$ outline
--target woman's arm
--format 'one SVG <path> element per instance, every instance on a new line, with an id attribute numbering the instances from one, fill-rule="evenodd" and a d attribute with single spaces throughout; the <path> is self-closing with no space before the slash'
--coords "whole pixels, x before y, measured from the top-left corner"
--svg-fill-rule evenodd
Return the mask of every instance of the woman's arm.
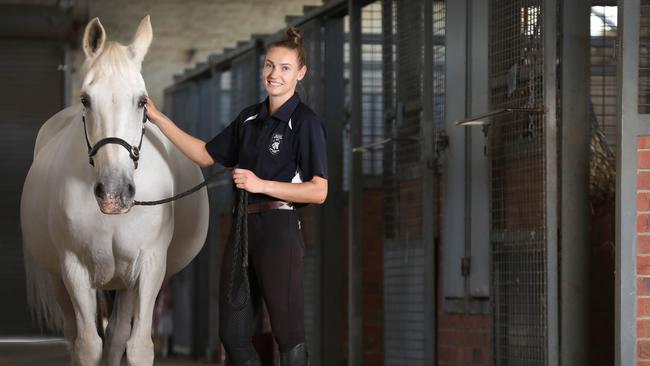
<path id="1" fill-rule="evenodd" d="M 212 166 L 215 162 L 205 148 L 205 142 L 184 132 L 172 121 L 158 110 L 150 98 L 147 98 L 147 116 L 150 121 L 155 124 L 172 143 L 185 155 L 201 167 Z"/>
<path id="2" fill-rule="evenodd" d="M 309 203 L 322 204 L 326 198 L 328 189 L 327 180 L 319 176 L 314 176 L 311 181 L 299 183 L 291 183 L 263 180 L 257 177 L 252 171 L 244 169 L 233 169 L 233 178 L 237 188 L 244 189 L 252 193 L 261 193 L 271 196 L 280 200 L 296 203 Z"/>

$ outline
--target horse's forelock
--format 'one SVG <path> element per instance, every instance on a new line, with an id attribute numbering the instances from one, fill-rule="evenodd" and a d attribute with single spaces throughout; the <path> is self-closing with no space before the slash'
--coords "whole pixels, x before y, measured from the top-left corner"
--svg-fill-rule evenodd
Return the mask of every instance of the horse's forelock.
<path id="1" fill-rule="evenodd" d="M 104 48 L 101 53 L 92 59 L 87 59 L 85 66 L 85 75 L 90 77 L 93 80 L 84 80 L 84 84 L 88 84 L 97 79 L 105 77 L 121 77 L 131 81 L 140 74 L 139 70 L 130 58 L 126 47 L 116 42 L 109 42 Z"/>

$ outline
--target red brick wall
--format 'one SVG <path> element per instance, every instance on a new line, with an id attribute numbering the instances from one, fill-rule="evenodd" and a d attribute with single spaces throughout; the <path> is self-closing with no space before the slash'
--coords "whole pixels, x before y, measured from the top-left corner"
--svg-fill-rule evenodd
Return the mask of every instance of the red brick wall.
<path id="1" fill-rule="evenodd" d="M 637 365 L 650 365 L 650 136 L 643 136 L 638 138 L 638 162 L 637 185 L 637 356 L 638 358 Z"/>
<path id="2" fill-rule="evenodd" d="M 491 365 L 490 354 L 490 340 L 491 334 L 490 319 L 488 315 L 482 314 L 477 315 L 469 314 L 450 314 L 439 311 L 438 317 L 437 340 L 437 358 L 439 366 L 466 366 Z"/>

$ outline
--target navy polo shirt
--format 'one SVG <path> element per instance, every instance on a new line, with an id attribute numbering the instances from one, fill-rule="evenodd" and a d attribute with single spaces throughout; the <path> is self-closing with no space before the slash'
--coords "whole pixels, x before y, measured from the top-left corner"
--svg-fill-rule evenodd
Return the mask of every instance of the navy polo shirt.
<path id="1" fill-rule="evenodd" d="M 326 133 L 323 123 L 317 115 L 299 99 L 299 94 L 295 94 L 271 115 L 269 113 L 269 104 L 268 97 L 263 102 L 244 109 L 231 124 L 206 144 L 207 151 L 215 161 L 227 167 L 236 167 L 250 170 L 262 179 L 283 182 L 308 182 L 316 175 L 327 179 Z M 277 199 L 263 194 L 250 194 L 249 203 Z"/>

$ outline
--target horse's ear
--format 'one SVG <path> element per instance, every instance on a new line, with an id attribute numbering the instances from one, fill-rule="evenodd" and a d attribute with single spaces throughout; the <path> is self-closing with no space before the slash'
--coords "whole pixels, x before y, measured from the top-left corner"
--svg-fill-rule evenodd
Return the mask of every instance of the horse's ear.
<path id="1" fill-rule="evenodd" d="M 152 41 L 153 34 L 149 15 L 146 15 L 141 21 L 135 34 L 133 41 L 129 46 L 129 50 L 132 57 L 133 61 L 140 65 L 145 56 Z"/>
<path id="2" fill-rule="evenodd" d="M 85 29 L 82 43 L 84 52 L 87 58 L 90 58 L 98 54 L 102 49 L 105 42 L 106 36 L 105 30 L 97 17 L 94 17 L 88 24 Z"/>

